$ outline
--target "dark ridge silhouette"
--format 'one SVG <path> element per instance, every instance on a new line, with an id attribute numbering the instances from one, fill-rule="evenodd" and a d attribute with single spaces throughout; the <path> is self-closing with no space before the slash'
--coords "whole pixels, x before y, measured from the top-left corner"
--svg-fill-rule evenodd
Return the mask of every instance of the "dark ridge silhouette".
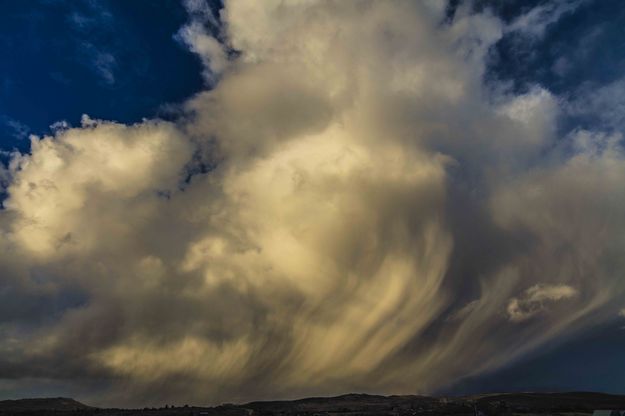
<path id="1" fill-rule="evenodd" d="M 503 415 L 507 416 L 520 415 L 554 415 L 579 416 L 592 414 L 594 410 L 607 409 L 625 410 L 625 396 L 589 392 L 543 393 L 498 393 L 456 397 L 434 397 L 413 395 L 387 396 L 360 394 L 348 394 L 335 397 L 317 397 L 288 401 L 258 401 L 240 405 L 226 404 L 215 407 L 178 406 L 170 407 L 135 409 L 107 409 L 91 407 L 69 398 L 53 398 L 10 400 L 0 401 L 0 415 L 30 416 L 34 415 L 81 416 L 130 416 L 139 415 L 170 416 L 352 416 L 465 415 L 469 416 L 482 415 L 486 416 Z"/>
<path id="2" fill-rule="evenodd" d="M 95 409 L 70 398 L 59 397 L 55 398 L 36 398 L 12 400 L 6 400 L 0 401 L 0 412 L 7 414 L 11 412 L 44 411 L 62 412 Z"/>

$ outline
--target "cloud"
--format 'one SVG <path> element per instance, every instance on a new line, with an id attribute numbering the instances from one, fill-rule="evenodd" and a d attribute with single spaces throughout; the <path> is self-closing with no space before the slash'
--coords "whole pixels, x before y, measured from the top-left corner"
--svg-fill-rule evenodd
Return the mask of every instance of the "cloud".
<path id="1" fill-rule="evenodd" d="M 366 391 L 386 393 L 431 392 L 464 377 L 497 368 L 549 342 L 566 338 L 613 316 L 624 295 L 622 250 L 625 162 L 619 134 L 577 129 L 561 137 L 556 128 L 563 103 L 540 85 L 521 95 L 483 84 L 489 48 L 504 34 L 505 24 L 488 12 L 476 13 L 462 5 L 450 22 L 439 2 L 252 1 L 231 0 L 220 15 L 224 29 L 215 40 L 206 29 L 215 18 L 201 2 L 186 2 L 192 19 L 181 35 L 201 58 L 216 84 L 187 101 L 178 121 L 146 120 L 132 126 L 84 117 L 81 127 L 55 129 L 50 137 L 34 137 L 30 153 L 13 156 L 8 171 L 8 196 L 0 213 L 1 304 L 12 304 L 0 329 L 0 371 L 12 386 L 23 380 L 53 380 L 74 385 L 103 380 L 109 383 L 82 394 L 94 404 L 145 405 L 176 401 L 202 403 Z M 227 48 L 240 52 L 228 59 Z"/>
<path id="2" fill-rule="evenodd" d="M 115 40 L 122 30 L 118 30 L 117 36 L 113 36 L 113 42 L 106 38 L 108 34 L 113 34 L 115 27 L 114 16 L 105 3 L 95 0 L 84 3 L 72 10 L 66 17 L 66 21 L 76 33 L 76 48 L 80 58 L 79 63 L 85 65 L 107 85 L 113 85 L 116 81 L 116 72 L 118 68 L 118 53 L 122 50 L 124 45 Z M 60 78 L 62 83 L 67 83 L 63 74 L 55 74 L 54 78 Z"/>
<path id="3" fill-rule="evenodd" d="M 567 108 L 568 113 L 573 116 L 590 119 L 594 119 L 603 125 L 605 129 L 612 129 L 621 132 L 625 130 L 625 116 L 622 115 L 625 108 L 625 78 L 621 78 L 600 87 L 589 85 L 585 85 L 579 88 L 576 92 L 576 97 L 569 102 Z"/>
<path id="4" fill-rule="evenodd" d="M 520 298 L 511 298 L 508 304 L 507 311 L 510 320 L 514 322 L 519 322 L 524 321 L 546 310 L 546 304 L 549 303 L 571 298 L 578 293 L 573 287 L 565 285 L 542 285 L 538 284 L 527 289 Z"/>
<path id="5" fill-rule="evenodd" d="M 22 140 L 26 139 L 29 135 L 30 129 L 27 125 L 7 116 L 2 115 L 0 118 L 3 124 L 7 126 L 13 133 L 12 135 L 15 139 Z"/>
<path id="6" fill-rule="evenodd" d="M 115 74 L 118 64 L 116 57 L 113 53 L 99 48 L 89 41 L 82 41 L 79 46 L 79 53 L 83 56 L 82 61 L 86 63 L 89 68 L 103 81 L 108 85 L 114 85 L 116 80 Z"/>
<path id="7" fill-rule="evenodd" d="M 225 45 L 222 45 L 215 35 L 219 33 L 220 24 L 208 3 L 202 0 L 185 0 L 184 5 L 190 17 L 190 21 L 177 32 L 175 38 L 181 41 L 188 46 L 190 50 L 199 56 L 205 68 L 203 74 L 206 81 L 211 85 L 215 83 L 219 76 L 226 68 L 228 64 L 227 53 Z"/>
<path id="8" fill-rule="evenodd" d="M 518 17 L 510 23 L 507 30 L 524 34 L 539 38 L 543 36 L 548 26 L 558 21 L 565 15 L 573 12 L 588 0 L 565 0 L 565 1 L 546 3 L 530 9 L 528 12 Z"/>
<path id="9" fill-rule="evenodd" d="M 106 221 L 106 215 L 95 214 L 109 205 L 105 200 L 110 197 L 115 205 L 132 200 L 139 202 L 143 197 L 156 199 L 156 193 L 166 191 L 176 186 L 181 165 L 191 156 L 190 145 L 175 138 L 177 133 L 174 127 L 162 122 L 152 122 L 134 126 L 129 126 L 93 120 L 83 115 L 82 128 L 56 130 L 56 137 L 32 138 L 31 155 L 16 156 L 11 162 L 10 168 L 14 177 L 9 189 L 10 196 L 4 204 L 7 210 L 18 214 L 12 221 L 12 239 L 32 254 L 46 257 L 62 255 L 64 251 L 88 251 L 92 245 L 100 246 L 103 242 L 100 237 L 102 231 L 96 223 Z M 114 213 L 110 225 L 123 228 L 139 224 L 115 224 L 117 220 Z M 93 221 L 87 212 L 100 216 L 98 221 Z M 78 215 L 82 211 L 85 215 Z"/>

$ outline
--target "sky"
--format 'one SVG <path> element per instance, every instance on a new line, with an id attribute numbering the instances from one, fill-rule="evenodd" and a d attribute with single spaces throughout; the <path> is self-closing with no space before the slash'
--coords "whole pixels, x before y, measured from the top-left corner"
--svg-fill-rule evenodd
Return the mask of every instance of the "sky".
<path id="1" fill-rule="evenodd" d="M 0 398 L 67 396 L 98 406 L 142 406 L 223 403 L 361 392 L 383 394 L 467 394 L 500 391 L 601 391 L 625 394 L 625 148 L 625 10 L 618 0 L 424 0 L 420 1 L 324 0 L 158 0 L 39 0 L 30 2 L 0 2 L 0 268 Z"/>

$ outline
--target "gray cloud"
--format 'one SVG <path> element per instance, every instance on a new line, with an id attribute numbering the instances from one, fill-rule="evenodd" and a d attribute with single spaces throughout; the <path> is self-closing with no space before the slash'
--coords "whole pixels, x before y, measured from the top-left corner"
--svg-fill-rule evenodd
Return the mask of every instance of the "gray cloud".
<path id="1" fill-rule="evenodd" d="M 272 1 L 232 0 L 222 13 L 227 46 L 207 36 L 182 36 L 212 71 L 220 55 L 219 83 L 185 103 L 186 118 L 174 123 L 151 119 L 131 126 L 84 117 L 82 127 L 56 129 L 54 137 L 34 138 L 31 153 L 12 157 L 6 207 L 0 214 L 0 261 L 3 297 L 22 300 L 9 308 L 0 327 L 0 371 L 13 385 L 23 380 L 56 380 L 60 383 L 106 382 L 82 395 L 91 402 L 139 405 L 190 401 L 201 403 L 361 391 L 396 393 L 428 392 L 465 377 L 496 368 L 552 340 L 569 336 L 617 314 L 623 305 L 624 161 L 620 135 L 579 129 L 560 139 L 555 128 L 563 103 L 539 85 L 522 96 L 483 86 L 487 52 L 508 28 L 496 17 L 460 7 L 452 22 L 445 23 L 444 2 Z M 193 21 L 202 10 L 198 2 L 188 2 Z M 225 61 L 225 47 L 242 52 L 238 58 Z"/>

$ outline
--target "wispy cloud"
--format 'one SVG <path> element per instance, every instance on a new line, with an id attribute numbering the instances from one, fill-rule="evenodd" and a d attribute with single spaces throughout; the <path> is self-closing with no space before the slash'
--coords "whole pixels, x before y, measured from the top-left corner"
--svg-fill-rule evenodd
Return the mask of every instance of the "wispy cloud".
<path id="1" fill-rule="evenodd" d="M 190 17 L 189 23 L 184 26 L 176 33 L 175 38 L 188 46 L 190 50 L 199 56 L 204 66 L 204 78 L 211 85 L 217 81 L 220 75 L 226 68 L 228 64 L 226 45 L 222 44 L 217 38 L 221 25 L 208 3 L 202 0 L 185 0 L 184 5 Z"/>
<path id="2" fill-rule="evenodd" d="M 91 66 L 96 73 L 108 84 L 115 84 L 115 70 L 117 65 L 117 61 L 115 57 L 112 53 L 99 50 L 89 43 L 84 43 L 83 45 L 91 61 Z"/>
<path id="3" fill-rule="evenodd" d="M 0 115 L 0 121 L 12 131 L 12 135 L 14 139 L 23 140 L 28 138 L 30 132 L 30 128 L 25 124 L 21 122 L 10 117 L 4 115 Z"/>
<path id="4" fill-rule="evenodd" d="M 565 15 L 574 11 L 583 4 L 588 3 L 588 0 L 562 0 L 564 1 L 548 2 L 531 9 L 526 13 L 516 18 L 505 30 L 512 31 L 536 37 L 542 37 L 549 26 L 555 23 Z"/>
<path id="5" fill-rule="evenodd" d="M 67 17 L 67 21 L 76 31 L 79 35 L 80 39 L 78 40 L 79 50 L 79 59 L 83 62 L 105 83 L 109 85 L 115 84 L 116 79 L 115 74 L 118 64 L 117 58 L 114 51 L 115 45 L 102 41 L 104 33 L 110 33 L 114 31 L 115 23 L 112 12 L 102 2 L 96 1 L 88 1 L 83 4 L 85 7 L 82 11 L 75 10 L 69 13 Z"/>

